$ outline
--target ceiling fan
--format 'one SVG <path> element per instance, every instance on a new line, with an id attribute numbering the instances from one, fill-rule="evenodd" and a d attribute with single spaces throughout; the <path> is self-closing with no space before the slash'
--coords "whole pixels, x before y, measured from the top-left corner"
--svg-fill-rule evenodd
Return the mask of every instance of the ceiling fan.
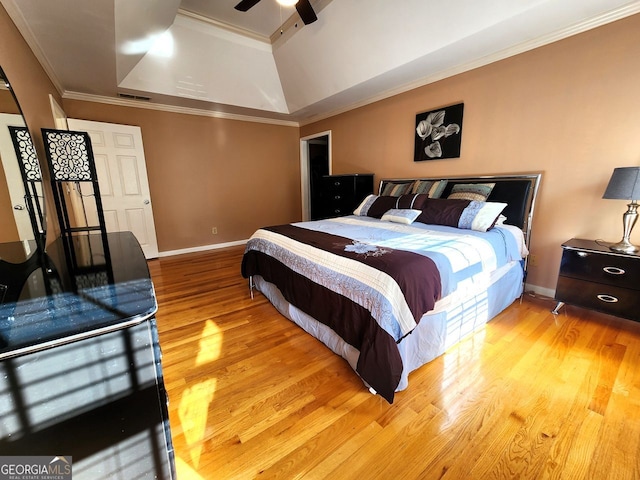
<path id="1" fill-rule="evenodd" d="M 295 5 L 297 11 L 305 25 L 307 25 L 316 21 L 317 17 L 309 1 L 310 0 L 298 0 Z M 235 7 L 236 10 L 245 12 L 257 4 L 261 0 L 241 0 Z M 285 5 L 290 5 L 294 4 L 294 1 L 286 1 L 278 0 L 278 3 Z"/>

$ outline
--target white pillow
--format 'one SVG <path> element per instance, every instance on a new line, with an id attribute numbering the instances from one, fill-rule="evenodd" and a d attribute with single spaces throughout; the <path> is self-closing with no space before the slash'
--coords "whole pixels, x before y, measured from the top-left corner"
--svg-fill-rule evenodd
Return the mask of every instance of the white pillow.
<path id="1" fill-rule="evenodd" d="M 382 221 L 388 221 L 396 223 L 409 224 L 413 223 L 416 219 L 422 212 L 421 210 L 409 209 L 389 209 L 381 218 Z"/>
<path id="2" fill-rule="evenodd" d="M 458 228 L 475 230 L 484 232 L 493 227 L 502 211 L 507 205 L 506 203 L 496 202 L 471 201 L 469 205 L 464 209 L 458 221 Z"/>

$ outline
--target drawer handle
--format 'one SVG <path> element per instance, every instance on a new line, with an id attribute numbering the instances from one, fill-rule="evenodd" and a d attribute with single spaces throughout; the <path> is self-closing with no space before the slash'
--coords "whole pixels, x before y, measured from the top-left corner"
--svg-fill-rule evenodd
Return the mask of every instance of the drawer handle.
<path id="1" fill-rule="evenodd" d="M 618 298 L 615 297 L 610 295 L 604 294 L 600 294 L 596 297 L 600 300 L 607 303 L 615 303 L 619 301 Z"/>
<path id="2" fill-rule="evenodd" d="M 334 186 L 340 186 L 341 184 L 341 182 L 337 181 L 335 183 L 334 181 Z"/>
<path id="3" fill-rule="evenodd" d="M 342 198 L 341 197 L 340 195 L 336 195 L 335 194 L 334 199 L 338 200 Z"/>
<path id="4" fill-rule="evenodd" d="M 581 251 L 577 251 L 579 252 L 576 252 L 579 257 L 583 258 L 588 256 L 590 254 L 587 252 Z"/>
<path id="5" fill-rule="evenodd" d="M 618 268 L 620 267 L 606 266 L 608 267 L 603 267 L 603 270 L 607 273 L 614 275 L 622 275 L 626 273 L 624 269 Z"/>

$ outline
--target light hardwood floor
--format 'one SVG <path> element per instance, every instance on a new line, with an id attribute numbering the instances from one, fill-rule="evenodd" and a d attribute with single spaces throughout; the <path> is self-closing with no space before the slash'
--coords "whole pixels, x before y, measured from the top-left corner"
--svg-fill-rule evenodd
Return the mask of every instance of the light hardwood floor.
<path id="1" fill-rule="evenodd" d="M 439 358 L 410 375 L 409 389 L 397 394 L 393 404 L 370 394 L 346 362 L 278 313 L 259 292 L 251 301 L 246 280 L 240 276 L 241 246 L 211 252 L 170 257 L 149 261 L 159 303 L 158 322 L 166 386 L 169 394 L 170 419 L 179 480 L 202 479 L 300 478 L 363 479 L 492 479 L 496 478 L 543 479 L 639 479 L 640 471 L 640 324 L 570 306 L 552 316 L 553 301 L 525 295 L 482 329 Z"/>

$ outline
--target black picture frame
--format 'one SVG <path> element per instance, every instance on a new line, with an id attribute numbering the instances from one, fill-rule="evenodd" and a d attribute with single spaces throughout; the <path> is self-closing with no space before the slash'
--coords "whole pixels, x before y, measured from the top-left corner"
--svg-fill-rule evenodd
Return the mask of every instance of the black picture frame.
<path id="1" fill-rule="evenodd" d="M 424 112 L 416 115 L 414 135 L 415 139 L 414 162 L 454 158 L 459 158 L 461 149 L 462 127 L 464 104 L 460 103 Z"/>

